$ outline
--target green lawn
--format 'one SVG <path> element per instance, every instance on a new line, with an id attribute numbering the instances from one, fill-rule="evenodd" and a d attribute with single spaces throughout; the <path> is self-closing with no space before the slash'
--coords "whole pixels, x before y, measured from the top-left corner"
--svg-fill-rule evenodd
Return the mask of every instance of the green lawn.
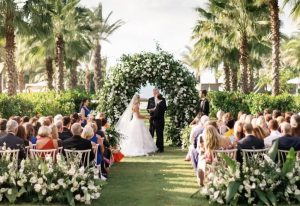
<path id="1" fill-rule="evenodd" d="M 197 189 L 196 180 L 191 165 L 183 160 L 186 153 L 177 148 L 166 147 L 166 153 L 153 155 L 146 157 L 126 158 L 120 163 L 113 166 L 111 175 L 108 181 L 108 184 L 104 186 L 101 199 L 93 205 L 110 206 L 129 206 L 140 205 L 144 206 L 151 205 L 161 206 L 166 205 L 182 205 L 186 206 L 193 205 L 208 205 L 208 201 L 196 199 L 189 198 Z"/>

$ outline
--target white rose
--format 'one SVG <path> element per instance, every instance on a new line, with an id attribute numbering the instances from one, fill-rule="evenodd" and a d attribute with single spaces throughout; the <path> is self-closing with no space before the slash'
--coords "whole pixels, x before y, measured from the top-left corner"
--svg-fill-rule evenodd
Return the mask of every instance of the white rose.
<path id="1" fill-rule="evenodd" d="M 34 188 L 36 192 L 40 192 L 41 188 L 42 188 L 40 184 L 36 184 L 35 183 Z"/>
<path id="2" fill-rule="evenodd" d="M 46 200 L 49 204 L 51 202 L 53 198 L 51 197 L 53 196 L 50 196 L 46 198 Z"/>
<path id="3" fill-rule="evenodd" d="M 8 189 L 7 192 L 8 195 L 11 195 L 12 193 L 12 189 Z"/>
<path id="4" fill-rule="evenodd" d="M 42 195 L 46 195 L 47 192 L 46 189 L 43 189 L 42 191 Z"/>
<path id="5" fill-rule="evenodd" d="M 41 178 L 39 178 L 37 182 L 39 183 L 37 184 L 43 184 L 43 179 Z"/>
<path id="6" fill-rule="evenodd" d="M 37 177 L 34 176 L 30 178 L 30 183 L 34 183 L 33 184 L 37 182 Z"/>
<path id="7" fill-rule="evenodd" d="M 78 195 L 75 195 L 75 200 L 80 201 L 81 198 L 80 194 L 76 194 Z"/>
<path id="8" fill-rule="evenodd" d="M 63 185 L 64 183 L 64 179 L 61 178 L 57 181 L 59 185 Z"/>

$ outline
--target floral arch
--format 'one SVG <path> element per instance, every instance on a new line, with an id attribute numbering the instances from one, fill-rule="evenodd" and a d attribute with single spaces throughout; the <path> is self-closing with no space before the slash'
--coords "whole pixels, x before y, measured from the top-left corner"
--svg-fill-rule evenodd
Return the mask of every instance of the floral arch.
<path id="1" fill-rule="evenodd" d="M 160 50 L 156 53 L 142 53 L 131 55 L 124 55 L 121 59 L 120 63 L 114 68 L 106 80 L 103 88 L 100 94 L 100 102 L 98 110 L 105 111 L 109 119 L 114 123 L 116 122 L 125 109 L 133 95 L 140 90 L 141 86 L 145 86 L 149 83 L 159 88 L 165 96 L 168 106 L 166 118 L 170 118 L 166 122 L 166 136 L 172 140 L 174 144 L 181 144 L 181 131 L 184 126 L 188 125 L 196 113 L 196 109 L 198 100 L 196 86 L 196 81 L 194 77 L 182 63 L 174 59 L 173 55 Z"/>

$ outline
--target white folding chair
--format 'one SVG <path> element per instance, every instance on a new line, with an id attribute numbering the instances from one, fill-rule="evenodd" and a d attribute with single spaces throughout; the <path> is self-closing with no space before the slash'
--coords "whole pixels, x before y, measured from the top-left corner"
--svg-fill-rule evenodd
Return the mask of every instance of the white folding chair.
<path id="1" fill-rule="evenodd" d="M 264 148 L 266 149 L 241 149 L 243 156 L 244 157 L 247 159 L 251 159 L 255 158 L 264 159 L 264 154 L 266 154 L 268 152 L 269 148 Z"/>
<path id="2" fill-rule="evenodd" d="M 31 144 L 30 149 L 36 149 L 36 144 Z"/>
<path id="3" fill-rule="evenodd" d="M 278 150 L 278 161 L 281 165 L 282 164 L 284 163 L 289 152 L 289 150 Z M 300 159 L 300 151 L 296 151 L 296 160 L 299 161 Z"/>
<path id="4" fill-rule="evenodd" d="M 63 147 L 58 147 L 58 149 L 57 150 L 59 154 L 62 154 L 63 151 Z"/>
<path id="5" fill-rule="evenodd" d="M 97 157 L 99 146 L 99 144 L 93 144 L 92 148 L 93 150 L 93 152 L 95 156 L 95 165 L 97 165 Z"/>
<path id="6" fill-rule="evenodd" d="M 26 157 L 28 158 L 30 154 L 30 146 L 25 146 Z"/>
<path id="7" fill-rule="evenodd" d="M 13 162 L 15 161 L 15 165 L 17 169 L 18 164 L 19 154 L 19 149 L 9 150 L 11 149 L 8 149 L 4 150 L 0 150 L 0 158 L 5 160 Z"/>
<path id="8" fill-rule="evenodd" d="M 80 160 L 80 166 L 89 167 L 90 155 L 91 149 L 85 150 L 76 150 L 64 149 L 66 155 L 66 159 L 69 160 L 73 160 L 75 159 Z"/>
<path id="9" fill-rule="evenodd" d="M 53 159 L 51 160 L 55 160 L 57 152 L 57 149 L 40 150 L 35 149 L 30 149 L 30 152 L 32 159 L 45 159 L 46 156 L 49 156 Z"/>
<path id="10" fill-rule="evenodd" d="M 229 157 L 234 160 L 236 160 L 236 157 L 237 149 L 228 149 L 224 150 L 214 150 L 213 153 L 213 161 L 217 162 L 218 163 L 224 163 L 223 159 L 219 156 L 222 154 L 226 154 Z"/>

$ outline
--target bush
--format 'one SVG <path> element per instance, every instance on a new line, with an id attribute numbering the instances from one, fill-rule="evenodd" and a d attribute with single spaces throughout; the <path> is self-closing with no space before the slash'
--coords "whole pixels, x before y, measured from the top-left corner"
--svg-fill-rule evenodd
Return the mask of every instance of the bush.
<path id="1" fill-rule="evenodd" d="M 60 114 L 65 115 L 69 115 L 75 112 L 79 112 L 80 101 L 81 102 L 83 98 L 87 98 L 92 99 L 93 97 L 92 95 L 87 93 L 75 90 L 74 90 L 61 93 L 57 93 L 53 91 L 48 92 L 32 93 L 21 93 L 14 97 L 9 97 L 5 94 L 0 94 L 0 115 L 4 118 L 8 118 L 15 115 L 24 116 L 33 116 L 37 114 L 44 115 L 43 116 Z M 94 104 L 90 104 L 90 109 L 95 109 L 96 105 Z"/>
<path id="2" fill-rule="evenodd" d="M 221 92 L 209 92 L 210 108 L 210 115 L 214 117 L 216 116 L 217 111 L 221 110 L 225 112 L 230 112 L 236 117 L 239 111 L 245 111 L 243 112 L 254 114 L 258 112 L 263 112 L 264 109 L 268 108 L 272 110 L 277 109 L 284 112 L 289 111 L 296 112 L 300 112 L 300 96 L 295 96 L 288 94 L 282 94 L 274 97 L 267 94 L 256 94 L 252 93 L 248 95 L 243 94 L 238 92 Z"/>

